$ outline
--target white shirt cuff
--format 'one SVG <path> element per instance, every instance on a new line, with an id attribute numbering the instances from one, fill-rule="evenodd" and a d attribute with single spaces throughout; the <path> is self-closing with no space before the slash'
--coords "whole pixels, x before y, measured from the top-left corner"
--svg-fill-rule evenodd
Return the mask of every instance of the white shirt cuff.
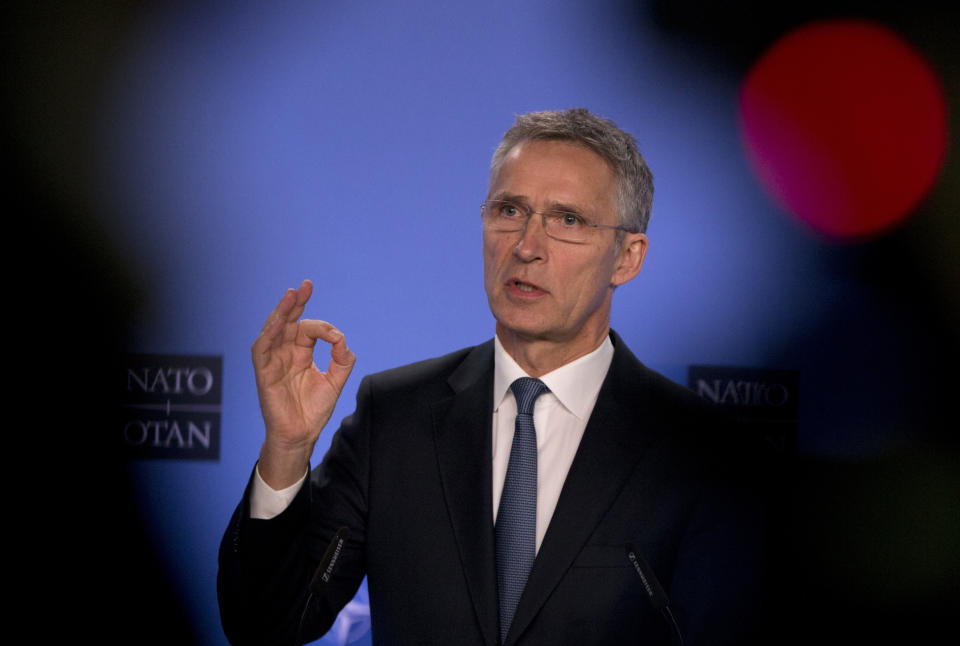
<path id="1" fill-rule="evenodd" d="M 309 470 L 304 475 L 297 483 L 281 490 L 276 490 L 270 487 L 262 478 L 259 472 L 259 467 L 257 465 L 250 494 L 250 518 L 268 520 L 277 516 L 285 510 L 296 496 L 308 476 Z"/>

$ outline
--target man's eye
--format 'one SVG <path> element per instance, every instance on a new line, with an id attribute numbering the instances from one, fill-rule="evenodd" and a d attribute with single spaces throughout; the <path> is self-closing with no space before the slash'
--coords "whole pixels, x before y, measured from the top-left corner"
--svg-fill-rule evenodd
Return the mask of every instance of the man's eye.
<path id="1" fill-rule="evenodd" d="M 578 214 L 562 212 L 558 214 L 560 223 L 567 228 L 580 228 L 584 223 L 584 221 Z"/>
<path id="2" fill-rule="evenodd" d="M 505 217 L 514 218 L 520 216 L 521 212 L 519 208 L 515 205 L 508 203 L 503 203 L 500 208 L 500 215 Z"/>

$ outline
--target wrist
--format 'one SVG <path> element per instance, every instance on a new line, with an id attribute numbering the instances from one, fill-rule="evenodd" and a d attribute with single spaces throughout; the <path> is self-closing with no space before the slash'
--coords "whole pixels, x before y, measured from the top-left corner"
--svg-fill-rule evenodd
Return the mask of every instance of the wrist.
<path id="1" fill-rule="evenodd" d="M 312 447 L 285 447 L 277 446 L 265 441 L 261 448 L 259 461 L 257 467 L 261 478 L 272 488 L 276 490 L 284 489 L 298 482 L 309 467 L 309 461 L 312 454 Z"/>

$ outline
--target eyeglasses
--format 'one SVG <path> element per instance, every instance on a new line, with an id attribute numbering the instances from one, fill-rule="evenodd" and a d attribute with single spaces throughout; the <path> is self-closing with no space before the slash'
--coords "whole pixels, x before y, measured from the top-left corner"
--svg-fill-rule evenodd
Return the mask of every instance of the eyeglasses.
<path id="1" fill-rule="evenodd" d="M 488 200 L 481 204 L 482 219 L 487 230 L 506 233 L 523 231 L 530 217 L 535 214 L 541 214 L 545 233 L 552 238 L 565 242 L 580 244 L 588 242 L 590 235 L 597 229 L 612 229 L 632 232 L 631 228 L 621 225 L 606 225 L 589 223 L 583 216 L 575 212 L 559 210 L 535 211 L 525 204 L 506 200 Z"/>

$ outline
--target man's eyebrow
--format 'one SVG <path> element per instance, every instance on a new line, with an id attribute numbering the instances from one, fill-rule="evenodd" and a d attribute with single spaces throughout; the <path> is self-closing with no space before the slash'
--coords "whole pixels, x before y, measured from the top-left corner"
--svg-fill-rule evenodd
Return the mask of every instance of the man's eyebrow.
<path id="1" fill-rule="evenodd" d="M 550 206 L 550 210 L 557 211 L 568 212 L 570 213 L 579 214 L 583 212 L 583 209 L 577 206 L 564 203 L 560 202 L 552 202 Z"/>
<path id="2" fill-rule="evenodd" d="M 507 201 L 519 204 L 531 208 L 528 200 L 525 196 L 504 192 L 500 192 L 490 199 L 502 201 Z M 554 201 L 549 203 L 547 210 L 568 212 L 578 214 L 584 213 L 584 209 L 568 203 Z"/>
<path id="3" fill-rule="evenodd" d="M 521 204 L 528 205 L 528 199 L 524 196 L 518 195 L 501 191 L 495 195 L 490 199 L 501 201 L 507 201 Z"/>

